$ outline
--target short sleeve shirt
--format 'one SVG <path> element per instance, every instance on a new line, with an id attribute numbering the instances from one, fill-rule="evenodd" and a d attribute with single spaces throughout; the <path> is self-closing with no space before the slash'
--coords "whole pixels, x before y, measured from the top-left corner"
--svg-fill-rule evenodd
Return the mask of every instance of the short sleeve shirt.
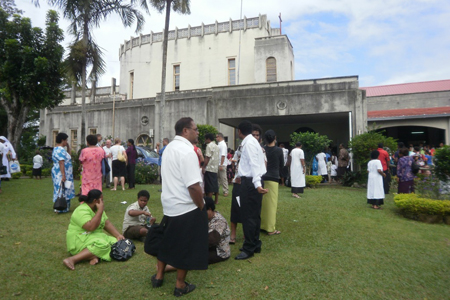
<path id="1" fill-rule="evenodd" d="M 124 151 L 125 153 L 125 150 L 123 146 L 119 145 L 115 145 L 110 148 L 111 150 L 111 152 L 113 156 L 113 160 L 117 160 L 118 155 L 119 151 L 123 153 Z"/>
<path id="2" fill-rule="evenodd" d="M 222 156 L 226 156 L 225 157 L 223 165 L 227 165 L 227 146 L 225 142 L 226 141 L 222 141 L 218 143 L 219 151 L 219 164 L 220 164 Z"/>
<path id="3" fill-rule="evenodd" d="M 131 210 L 150 212 L 147 206 L 143 208 L 140 207 L 138 201 L 134 203 L 130 204 L 126 210 L 124 217 L 123 226 L 123 233 L 131 226 L 144 225 L 145 223 L 146 216 L 144 214 L 136 216 L 131 216 L 127 213 Z"/>
<path id="4" fill-rule="evenodd" d="M 202 182 L 201 173 L 193 170 L 198 170 L 198 159 L 193 146 L 188 140 L 183 137 L 177 135 L 171 143 L 167 145 L 162 158 L 161 171 L 161 175 L 164 179 L 162 183 L 162 190 L 161 199 L 164 215 L 171 217 L 180 216 L 196 209 L 197 207 L 190 196 L 188 188 L 189 186 Z"/>
<path id="5" fill-rule="evenodd" d="M 220 162 L 219 159 L 219 147 L 214 143 L 216 142 L 210 142 L 206 147 L 205 156 L 209 158 L 209 160 L 208 164 L 205 169 L 205 170 L 209 172 L 216 173 L 218 172 L 218 167 Z"/>

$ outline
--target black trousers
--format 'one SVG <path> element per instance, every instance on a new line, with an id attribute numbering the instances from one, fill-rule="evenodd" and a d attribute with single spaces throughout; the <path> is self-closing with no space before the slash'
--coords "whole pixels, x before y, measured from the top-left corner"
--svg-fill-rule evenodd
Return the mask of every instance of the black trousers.
<path id="1" fill-rule="evenodd" d="M 383 178 L 383 182 L 384 192 L 385 194 L 389 194 L 391 179 L 391 175 L 389 169 L 385 171 L 383 171 L 386 175 L 387 176 Z"/>
<path id="2" fill-rule="evenodd" d="M 240 210 L 243 229 L 245 240 L 243 246 L 243 250 L 248 254 L 254 254 L 255 250 L 261 248 L 262 243 L 260 240 L 261 211 L 263 195 L 259 193 L 255 188 L 251 177 L 241 177 L 240 198 L 241 209 Z"/>
<path id="3" fill-rule="evenodd" d="M 129 188 L 134 188 L 135 186 L 135 164 L 128 164 L 127 167 L 127 175 Z"/>

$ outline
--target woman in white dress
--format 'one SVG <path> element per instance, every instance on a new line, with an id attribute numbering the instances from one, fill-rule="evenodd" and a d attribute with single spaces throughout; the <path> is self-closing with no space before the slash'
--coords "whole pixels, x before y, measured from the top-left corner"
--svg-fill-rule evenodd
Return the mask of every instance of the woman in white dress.
<path id="1" fill-rule="evenodd" d="M 375 150 L 371 152 L 371 162 L 370 160 L 367 167 L 368 173 L 367 196 L 367 203 L 372 205 L 372 209 L 381 209 L 380 205 L 384 205 L 384 196 L 385 198 L 383 183 L 383 177 L 387 175 L 383 172 L 383 168 L 380 160 L 378 160 L 379 152 Z"/>
<path id="2" fill-rule="evenodd" d="M 10 160 L 17 160 L 16 152 L 15 152 L 13 147 L 12 145 L 6 137 L 2 136 L 0 136 L 0 140 L 3 144 L 4 148 L 2 156 L 2 161 L 3 165 L 7 167 L 7 174 L 1 175 L 0 177 L 3 178 L 11 178 L 10 168 L 9 164 Z M 7 157 L 10 156 L 9 158 Z"/>
<path id="3" fill-rule="evenodd" d="M 322 176 L 322 182 L 324 182 L 328 179 L 328 175 L 326 157 L 326 155 L 323 151 L 316 155 L 316 158 L 318 162 L 318 175 L 321 176 Z"/>
<path id="4" fill-rule="evenodd" d="M 298 194 L 304 192 L 305 182 L 305 166 L 304 153 L 301 148 L 302 146 L 301 142 L 296 142 L 296 148 L 293 149 L 290 154 L 290 161 L 291 159 L 290 165 L 291 187 L 292 196 L 296 198 L 302 198 Z"/>

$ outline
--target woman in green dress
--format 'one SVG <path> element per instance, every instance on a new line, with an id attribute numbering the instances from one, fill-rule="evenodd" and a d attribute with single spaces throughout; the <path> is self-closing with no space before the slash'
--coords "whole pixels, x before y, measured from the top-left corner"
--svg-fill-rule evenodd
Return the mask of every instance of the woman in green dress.
<path id="1" fill-rule="evenodd" d="M 111 260 L 110 256 L 111 246 L 116 242 L 124 238 L 108 219 L 104 211 L 104 205 L 102 192 L 96 189 L 92 189 L 86 196 L 80 196 L 79 200 L 82 204 L 76 208 L 71 217 L 70 223 L 67 232 L 67 250 L 72 256 L 63 260 L 64 265 L 73 271 L 75 264 L 81 261 L 90 261 L 91 266 L 97 264 L 100 259 L 107 261 Z M 103 232 L 104 228 L 110 235 Z"/>

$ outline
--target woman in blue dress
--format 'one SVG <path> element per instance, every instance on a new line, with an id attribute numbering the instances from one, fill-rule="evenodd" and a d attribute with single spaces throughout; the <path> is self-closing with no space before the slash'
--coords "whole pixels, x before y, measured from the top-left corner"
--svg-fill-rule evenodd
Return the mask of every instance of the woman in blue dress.
<path id="1" fill-rule="evenodd" d="M 73 180 L 73 170 L 71 156 L 68 152 L 70 150 L 68 143 L 68 135 L 64 133 L 59 133 L 56 137 L 56 146 L 53 150 L 52 157 L 53 163 L 52 174 L 52 178 L 54 187 L 53 196 L 53 202 L 55 202 L 58 197 L 60 193 L 60 189 L 62 189 L 62 193 L 67 201 L 67 208 L 64 210 L 53 210 L 57 213 L 64 213 L 70 211 L 70 200 L 75 197 L 75 194 Z M 64 181 L 69 181 L 72 183 L 68 189 L 64 185 Z M 67 151 L 63 148 L 67 146 Z"/>

